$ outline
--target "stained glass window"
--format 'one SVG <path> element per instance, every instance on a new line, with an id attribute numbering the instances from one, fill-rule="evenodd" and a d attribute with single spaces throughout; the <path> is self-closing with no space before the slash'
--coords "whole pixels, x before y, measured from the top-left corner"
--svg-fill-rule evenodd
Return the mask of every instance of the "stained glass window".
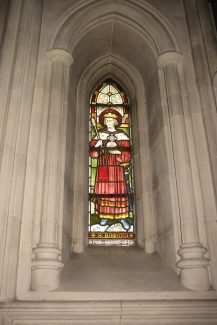
<path id="1" fill-rule="evenodd" d="M 106 81 L 99 85 L 93 94 L 90 101 L 89 145 L 89 245 L 110 246 L 131 246 L 135 244 L 135 226 L 134 193 L 133 171 L 132 150 L 131 125 L 129 101 L 126 94 L 120 86 L 111 79 L 107 79 Z"/>

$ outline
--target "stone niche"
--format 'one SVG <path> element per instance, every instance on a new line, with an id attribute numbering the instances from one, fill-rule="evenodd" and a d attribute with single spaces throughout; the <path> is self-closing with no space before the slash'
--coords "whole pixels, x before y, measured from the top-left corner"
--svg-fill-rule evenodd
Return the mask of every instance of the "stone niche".
<path id="1" fill-rule="evenodd" d="M 87 193 L 88 167 L 88 106 L 90 95 L 96 85 L 107 77 L 111 77 L 122 85 L 129 95 L 132 113 L 136 195 L 137 227 L 137 245 L 146 253 L 158 253 L 160 258 L 174 270 L 180 274 L 182 284 L 189 289 L 206 290 L 210 287 L 207 268 L 209 261 L 205 256 L 207 250 L 201 242 L 197 219 L 197 212 L 195 186 L 190 162 L 195 160 L 195 151 L 191 143 L 190 109 L 186 99 L 185 60 L 175 35 L 161 16 L 145 3 L 139 11 L 137 6 L 108 2 L 102 6 L 97 2 L 78 9 L 72 7 L 58 27 L 47 45 L 48 49 L 39 49 L 39 57 L 42 61 L 42 69 L 38 68 L 38 82 L 43 81 L 43 107 L 42 118 L 46 121 L 35 132 L 42 133 L 39 145 L 40 158 L 43 162 L 42 170 L 38 171 L 36 208 L 39 217 L 34 216 L 33 239 L 33 256 L 31 276 L 31 288 L 35 291 L 49 291 L 58 288 L 60 284 L 60 273 L 71 257 L 71 252 L 82 253 L 87 245 L 87 214 L 88 198 Z M 34 97 L 37 103 L 37 91 Z M 33 130 L 32 137 L 37 138 Z M 81 22 L 82 15 L 86 18 Z M 35 122 L 33 117 L 32 128 Z"/>
<path id="2" fill-rule="evenodd" d="M 185 12 L 195 7 L 182 6 L 182 2 L 164 1 L 155 1 L 156 7 L 149 1 L 72 1 L 44 1 L 43 11 L 41 2 L 31 0 L 22 8 L 28 12 L 30 2 L 34 4 L 31 8 L 33 16 L 41 19 L 40 30 L 30 29 L 30 39 L 36 39 L 34 32 L 38 34 L 35 67 L 36 78 L 32 88 L 32 105 L 23 197 L 22 217 L 18 256 L 18 269 L 16 277 L 16 298 L 25 302 L 24 309 L 34 305 L 36 319 L 41 306 L 39 300 L 47 301 L 46 307 L 54 312 L 56 304 L 61 310 L 57 317 L 63 317 L 62 307 L 57 302 L 69 301 L 65 306 L 69 316 L 70 324 L 102 324 L 100 318 L 85 319 L 85 314 L 90 305 L 84 301 L 94 302 L 89 312 L 99 311 L 105 324 L 137 324 L 133 322 L 135 314 L 142 314 L 137 323 L 144 324 L 144 317 L 151 308 L 147 301 L 163 300 L 166 304 L 154 303 L 155 312 L 160 305 L 164 313 L 169 307 L 174 314 L 171 319 L 176 319 L 177 308 L 172 300 L 179 301 L 181 312 L 187 315 L 185 300 L 191 301 L 192 320 L 200 308 L 204 315 L 214 315 L 215 304 L 196 305 L 193 299 L 216 299 L 216 291 L 209 288 L 216 287 L 216 252 L 214 234 L 216 227 L 206 226 L 205 204 L 207 199 L 204 195 L 201 177 L 201 168 L 195 130 L 200 129 L 201 143 L 206 143 L 201 106 L 195 81 L 194 58 L 190 51 L 189 32 L 183 25 L 187 18 Z M 110 76 L 122 86 L 129 96 L 132 116 L 133 151 L 136 194 L 137 246 L 133 248 L 90 248 L 87 241 L 88 205 L 88 111 L 90 95 L 97 85 Z M 215 212 L 214 188 L 210 182 L 210 209 Z M 207 164 L 206 173 L 211 177 L 207 146 L 203 151 Z M 164 16 L 171 5 L 175 16 L 179 18 L 180 24 L 170 16 Z M 14 324 L 37 324 L 33 322 L 16 320 Z M 76 311 L 80 308 L 80 320 L 76 323 Z M 19 311 L 20 306 L 18 301 L 12 307 Z"/>

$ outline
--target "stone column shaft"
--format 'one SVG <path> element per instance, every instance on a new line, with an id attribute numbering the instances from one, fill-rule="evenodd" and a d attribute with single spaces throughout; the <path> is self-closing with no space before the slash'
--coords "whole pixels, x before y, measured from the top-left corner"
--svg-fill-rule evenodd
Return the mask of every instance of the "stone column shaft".
<path id="1" fill-rule="evenodd" d="M 207 251 L 200 242 L 198 227 L 197 213 L 191 166 L 189 141 L 186 126 L 186 119 L 190 119 L 190 114 L 186 102 L 184 106 L 182 90 L 183 86 L 180 78 L 183 73 L 182 66 L 182 56 L 174 52 L 168 52 L 161 55 L 158 59 L 158 63 L 159 73 L 164 74 L 164 89 L 166 94 L 172 141 L 175 167 L 179 207 L 179 213 L 181 233 L 181 247 L 178 253 L 182 259 L 176 264 L 181 270 L 181 281 L 184 286 L 190 289 L 197 290 L 207 290 L 210 288 L 207 268 L 209 261 L 204 256 Z"/>
<path id="2" fill-rule="evenodd" d="M 32 288 L 41 291 L 47 291 L 55 289 L 59 284 L 59 276 L 62 269 L 63 265 L 60 261 L 61 254 L 61 250 L 59 246 L 59 227 L 61 226 L 63 209 L 62 202 L 63 190 L 62 183 L 64 179 L 64 174 L 65 138 L 66 130 L 67 100 L 69 69 L 72 62 L 72 58 L 70 54 L 62 50 L 57 49 L 48 52 L 48 63 L 50 71 L 50 87 L 49 91 L 47 131 L 43 190 L 41 223 L 40 236 L 40 241 L 36 248 L 34 248 L 35 258 L 33 261 L 32 274 Z"/>
<path id="3" fill-rule="evenodd" d="M 57 229 L 59 209 L 60 185 L 61 167 L 60 165 L 61 151 L 62 123 L 64 119 L 64 115 L 66 114 L 63 100 L 65 84 L 64 79 L 66 73 L 64 65 L 64 62 L 53 62 L 52 65 L 51 81 L 48 123 L 47 141 L 46 148 L 46 156 L 43 191 L 42 215 L 41 224 L 40 243 L 48 243 L 57 244 L 58 240 L 58 236 Z"/>
<path id="4" fill-rule="evenodd" d="M 169 111 L 171 128 L 173 143 L 173 148 L 175 153 L 174 157 L 176 169 L 176 174 L 178 191 L 180 215 L 181 215 L 182 240 L 183 244 L 195 242 L 199 242 L 198 228 L 197 221 L 195 202 L 192 179 L 190 161 L 188 146 L 185 123 L 185 119 L 182 104 L 177 66 L 176 62 L 170 62 L 164 69 Z"/>

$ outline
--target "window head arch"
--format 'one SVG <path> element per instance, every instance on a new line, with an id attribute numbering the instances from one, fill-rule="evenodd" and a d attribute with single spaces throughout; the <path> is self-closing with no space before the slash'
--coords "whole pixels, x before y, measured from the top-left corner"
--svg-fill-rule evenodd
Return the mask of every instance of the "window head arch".
<path id="1" fill-rule="evenodd" d="M 125 93 L 121 87 L 111 79 L 110 78 L 108 79 L 98 86 L 93 95 L 91 100 L 93 105 L 94 104 L 99 104 L 111 106 L 112 105 L 128 105 L 128 99 Z"/>

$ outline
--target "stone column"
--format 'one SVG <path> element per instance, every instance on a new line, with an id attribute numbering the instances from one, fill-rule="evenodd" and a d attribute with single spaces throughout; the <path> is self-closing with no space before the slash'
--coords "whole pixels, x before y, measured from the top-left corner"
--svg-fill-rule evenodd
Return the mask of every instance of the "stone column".
<path id="1" fill-rule="evenodd" d="M 187 128 L 189 128 L 189 124 L 190 117 L 187 103 L 183 99 L 183 84 L 182 56 L 175 52 L 167 52 L 159 57 L 157 62 L 161 81 L 164 80 L 164 90 L 167 96 L 168 110 L 171 131 L 174 159 L 177 187 L 179 206 L 179 211 L 181 234 L 181 246 L 178 254 L 182 258 L 177 264 L 181 271 L 181 281 L 184 286 L 190 289 L 197 290 L 207 290 L 210 288 L 207 267 L 210 261 L 204 257 L 207 251 L 200 242 L 199 236 L 197 214 L 191 167 L 192 151 L 192 145 L 193 139 L 189 139 L 189 131 L 187 135 Z"/>
<path id="2" fill-rule="evenodd" d="M 215 289 L 217 289 L 217 255 L 216 251 L 217 243 L 217 117 L 216 113 L 217 103 L 217 79 L 214 75 L 217 69 L 216 64 L 217 55 L 216 48 L 216 42 L 208 5 L 208 1 L 184 0 L 183 3 L 188 30 L 189 39 L 190 43 L 190 47 L 188 56 L 193 60 L 195 75 L 195 84 L 194 95 L 198 102 L 197 108 L 192 107 L 192 119 L 195 133 L 198 163 L 202 188 L 204 210 L 207 239 L 209 246 L 209 253 L 211 262 L 210 267 L 212 282 Z M 212 87 L 212 76 L 213 80 L 214 94 Z M 191 88 L 188 93 L 192 93 Z"/>
<path id="3" fill-rule="evenodd" d="M 44 175 L 41 222 L 40 237 L 40 241 L 34 249 L 34 259 L 32 263 L 32 281 L 31 286 L 33 290 L 42 291 L 49 291 L 58 287 L 59 283 L 60 273 L 63 267 L 61 260 L 61 251 L 59 243 L 59 228 L 61 228 L 63 208 L 62 204 L 63 200 L 63 189 L 65 157 L 66 118 L 67 114 L 67 100 L 68 88 L 69 70 L 72 63 L 72 58 L 70 54 L 63 50 L 59 49 L 48 51 L 48 71 L 47 78 L 49 78 L 49 86 L 50 84 L 48 106 L 48 115 Z"/>

